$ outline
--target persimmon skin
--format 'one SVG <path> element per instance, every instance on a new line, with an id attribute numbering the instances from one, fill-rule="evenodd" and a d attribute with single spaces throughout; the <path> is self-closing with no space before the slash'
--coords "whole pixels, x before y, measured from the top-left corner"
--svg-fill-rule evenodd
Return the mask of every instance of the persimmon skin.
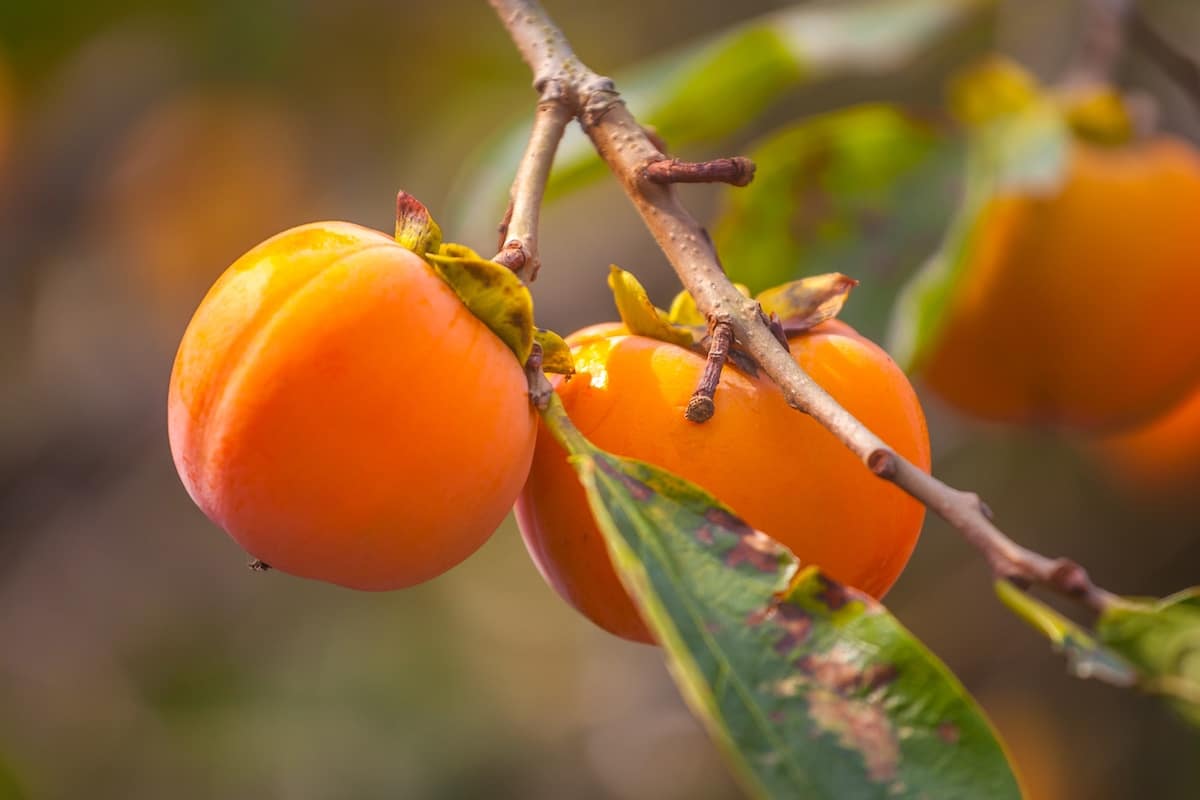
<path id="1" fill-rule="evenodd" d="M 1200 158 L 1189 145 L 1168 137 L 1124 147 L 1073 144 L 1066 180 L 1055 195 L 1043 197 L 1007 195 L 997 199 L 985 213 L 973 262 L 951 301 L 948 320 L 918 370 L 928 386 L 953 407 L 984 420 L 1092 431 L 1120 429 L 1150 419 L 1176 403 L 1200 378 L 1200 336 L 1195 336 L 1195 313 L 1200 304 Z"/>
<path id="2" fill-rule="evenodd" d="M 168 399 L 170 444 L 179 475 L 196 504 L 253 556 L 284 572 L 366 591 L 409 587 L 446 571 L 480 547 L 504 518 L 526 476 L 537 434 L 523 370 L 512 352 L 471 312 L 425 262 L 384 234 L 347 223 L 327 222 L 296 227 L 265 241 L 234 263 L 208 292 L 185 333 L 173 368 Z"/>
<path id="3" fill-rule="evenodd" d="M 570 336 L 578 373 L 555 387 L 575 425 L 598 446 L 616 454 L 648 461 L 699 484 L 755 526 L 787 545 L 805 563 L 817 563 L 834 577 L 878 597 L 884 595 L 901 572 L 918 538 L 925 508 L 896 487 L 873 476 L 858 459 L 817 422 L 787 406 L 779 390 L 764 376 L 750 377 L 727 365 L 715 395 L 716 414 L 701 426 L 687 421 L 683 414 L 705 364 L 702 356 L 678 346 L 627 334 L 622 326 L 609 324 L 585 329 Z M 539 432 L 532 468 L 514 511 L 528 549 L 546 580 L 563 598 L 600 627 L 626 639 L 650 643 L 654 640 L 618 579 L 574 471 L 557 442 L 544 429 Z M 920 405 L 902 370 L 879 348 L 840 322 L 828 322 L 790 341 L 795 359 L 849 410 L 923 470 L 930 466 L 928 435 Z"/>
<path id="4" fill-rule="evenodd" d="M 1193 496 L 1200 485 L 1200 386 L 1180 403 L 1146 424 L 1091 441 L 1086 448 L 1115 483 L 1131 494 L 1148 499 L 1159 499 L 1171 496 Z"/>

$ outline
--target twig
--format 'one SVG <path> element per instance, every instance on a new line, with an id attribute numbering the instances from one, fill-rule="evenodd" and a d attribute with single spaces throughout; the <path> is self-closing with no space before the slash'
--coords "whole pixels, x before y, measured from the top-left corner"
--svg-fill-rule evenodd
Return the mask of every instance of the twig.
<path id="1" fill-rule="evenodd" d="M 1128 17 L 1128 34 L 1131 42 L 1157 64 L 1159 68 L 1187 94 L 1196 108 L 1200 111 L 1200 64 L 1178 49 L 1152 26 L 1140 11 L 1135 9 Z"/>
<path id="2" fill-rule="evenodd" d="M 712 417 L 715 409 L 714 395 L 734 338 L 732 328 L 727 321 L 720 320 L 713 323 L 709 344 L 709 349 L 705 366 L 697 387 L 690 400 L 684 415 L 690 422 L 703 423 Z"/>
<path id="3" fill-rule="evenodd" d="M 750 159 L 741 157 L 715 159 L 703 162 L 689 162 L 676 159 L 667 159 L 652 161 L 643 168 L 643 177 L 650 182 L 663 184 L 678 183 L 725 183 L 737 186 L 746 186 L 752 181 L 755 171 L 755 165 Z"/>
<path id="4" fill-rule="evenodd" d="M 526 62 L 533 66 L 538 83 L 555 77 L 574 90 L 575 112 L 599 153 L 620 182 L 682 282 L 708 319 L 726 321 L 737 340 L 779 387 L 790 406 L 813 417 L 859 457 L 878 477 L 889 480 L 942 517 L 985 556 L 994 574 L 1025 586 L 1038 583 L 1075 599 L 1099 613 L 1118 598 L 1093 584 L 1083 569 L 1066 559 L 1050 559 L 1020 546 L 1005 536 L 990 520 L 990 513 L 977 495 L 952 488 L 908 462 L 836 402 L 797 363 L 779 340 L 754 300 L 742 296 L 723 272 L 711 241 L 704 229 L 678 202 L 673 186 L 642 180 L 645 165 L 666 158 L 626 108 L 611 81 L 592 72 L 576 58 L 562 34 L 535 0 L 491 0 Z"/>
<path id="5" fill-rule="evenodd" d="M 494 260 L 507 266 L 528 283 L 536 279 L 540 264 L 538 245 L 538 231 L 539 215 L 545 189 L 555 155 L 566 126 L 573 116 L 572 107 L 562 82 L 554 78 L 540 82 L 539 88 L 541 95 L 528 144 L 517 171 L 511 190 L 511 204 L 501 225 L 503 242 Z"/>
<path id="6" fill-rule="evenodd" d="M 1124 49 L 1126 20 L 1132 14 L 1133 0 L 1086 0 L 1081 36 L 1076 53 L 1064 82 L 1068 84 L 1089 85 L 1111 83 L 1114 72 Z"/>

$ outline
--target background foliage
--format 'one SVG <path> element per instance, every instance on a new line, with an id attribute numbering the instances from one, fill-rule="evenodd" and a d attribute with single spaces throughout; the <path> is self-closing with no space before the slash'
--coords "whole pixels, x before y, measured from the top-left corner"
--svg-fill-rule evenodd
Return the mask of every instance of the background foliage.
<path id="1" fill-rule="evenodd" d="M 344 218 L 390 231 L 394 191 L 403 186 L 446 221 L 464 157 L 531 107 L 528 75 L 487 7 L 477 2 L 120 2 L 77 4 L 67 16 L 51 4 L 12 0 L 0 6 L 0 597 L 0 798 L 427 797 L 728 798 L 738 795 L 707 737 L 683 707 L 655 651 L 606 636 L 568 610 L 539 579 L 509 524 L 467 564 L 427 586 L 390 595 L 366 595 L 244 570 L 242 553 L 197 512 L 175 478 L 165 441 L 164 394 L 170 359 L 190 312 L 217 273 L 248 246 L 284 226 L 319 218 Z M 1200 793 L 1195 734 L 1146 699 L 1070 678 L 1055 655 L 995 601 L 977 558 L 931 521 L 908 571 L 888 598 L 889 608 L 953 668 L 1003 732 L 1034 798 L 1193 797 Z M 1008 531 L 1044 552 L 1074 554 L 1114 591 L 1156 595 L 1195 582 L 1200 553 L 1200 500 L 1142 501 L 1111 491 L 1067 443 L 1048 436 L 972 427 L 930 405 L 936 469 L 947 481 L 983 492 Z M 1076 4 L 1005 2 L 998 29 L 966 29 L 901 71 L 788 90 L 750 126 L 717 147 L 697 144 L 688 156 L 754 150 L 769 129 L 803 115 L 872 100 L 898 100 L 935 117 L 947 71 L 994 41 L 1049 78 L 1066 63 Z M 616 187 L 601 183 L 550 208 L 544 218 L 543 271 L 534 289 L 540 323 L 565 331 L 614 315 L 605 283 L 611 261 L 634 267 L 661 306 L 674 294 L 673 279 Z M 782 2 L 615 2 L 549 5 L 584 59 L 612 74 Z M 1160 98 L 1167 126 L 1197 140 L 1199 116 L 1154 68 L 1134 54 L 1121 76 Z M 1180 45 L 1200 41 L 1200 10 L 1185 0 L 1159 0 L 1146 6 Z M 886 325 L 886 297 L 848 306 L 846 317 L 878 337 Z M 487 252 L 496 219 L 478 213 L 447 234 Z M 711 218 L 723 201 L 719 190 L 688 189 L 688 203 Z M 843 262 L 836 237 L 827 243 L 829 266 L 869 282 L 887 282 Z"/>

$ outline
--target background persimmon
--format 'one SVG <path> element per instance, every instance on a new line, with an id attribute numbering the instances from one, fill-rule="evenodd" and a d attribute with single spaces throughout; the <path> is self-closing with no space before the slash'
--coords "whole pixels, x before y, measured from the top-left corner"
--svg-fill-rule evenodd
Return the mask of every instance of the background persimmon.
<path id="1" fill-rule="evenodd" d="M 704 357 L 682 347 L 630 334 L 618 324 L 589 327 L 570 336 L 577 374 L 555 386 L 573 422 L 596 445 L 619 455 L 646 460 L 699 484 L 762 530 L 791 548 L 802 561 L 819 564 L 836 578 L 879 597 L 888 590 L 906 563 L 921 529 L 925 508 L 895 487 L 872 476 L 859 460 L 816 422 L 790 408 L 774 384 L 727 366 L 716 393 L 715 417 L 700 426 L 685 420 L 684 411 L 704 366 Z M 529 477 L 515 510 L 527 547 L 545 578 L 561 596 L 599 626 L 628 639 L 649 642 L 653 640 L 616 575 L 582 489 L 560 446 L 545 432 L 540 433 Z M 827 322 L 791 340 L 793 355 L 842 404 L 921 468 L 929 469 L 930 452 L 922 409 L 902 372 L 882 350 L 841 322 Z"/>
<path id="2" fill-rule="evenodd" d="M 265 241 L 233 264 L 209 292 L 185 333 L 170 382 L 169 436 L 178 472 L 196 503 L 252 555 L 285 572 L 361 589 L 382 590 L 412 585 L 440 574 L 476 550 L 501 522 L 524 480 L 534 446 L 535 430 L 523 369 L 509 349 L 467 308 L 426 262 L 385 235 L 347 223 L 319 223 L 294 228 Z"/>
<path id="3" fill-rule="evenodd" d="M 1200 305 L 1200 236 L 1195 235 L 1200 213 L 1200 158 L 1189 144 L 1164 137 L 1129 146 L 1103 147 L 1075 142 L 1063 186 L 1051 196 L 1008 195 L 995 200 L 985 215 L 971 262 L 951 304 L 945 325 L 917 370 L 932 389 L 956 409 L 989 420 L 1091 429 L 1122 427 L 1148 419 L 1178 402 L 1200 378 L 1200 337 L 1195 336 L 1195 311 Z"/>
<path id="4" fill-rule="evenodd" d="M 1194 494 L 1200 483 L 1200 390 L 1196 390 L 1167 412 L 1141 426 L 1113 434 L 1088 443 L 1087 449 L 1112 479 L 1134 493 L 1148 497 L 1176 494 Z"/>

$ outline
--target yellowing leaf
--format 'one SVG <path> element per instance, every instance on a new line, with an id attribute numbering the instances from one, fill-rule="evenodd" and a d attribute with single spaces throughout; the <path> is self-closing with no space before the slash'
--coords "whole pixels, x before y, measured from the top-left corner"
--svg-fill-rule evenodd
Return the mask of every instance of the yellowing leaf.
<path id="1" fill-rule="evenodd" d="M 668 319 L 672 324 L 687 326 L 707 326 L 706 318 L 698 308 L 694 299 L 686 289 L 676 295 L 667 314 Z M 739 283 L 734 283 L 735 288 L 745 297 L 751 297 L 751 291 L 746 285 Z"/>
<path id="2" fill-rule="evenodd" d="M 690 348 L 694 342 L 693 333 L 686 328 L 673 324 L 665 313 L 653 305 L 644 288 L 632 274 L 614 265 L 610 265 L 609 283 L 619 315 L 628 330 L 633 333 Z"/>
<path id="3" fill-rule="evenodd" d="M 542 349 L 542 371 L 549 373 L 569 375 L 574 374 L 575 370 L 573 358 L 569 345 L 554 331 L 537 327 L 534 332 L 534 340 Z"/>
<path id="4" fill-rule="evenodd" d="M 949 84 L 949 102 L 952 111 L 958 119 L 969 125 L 985 124 L 999 118 L 1023 112 L 1042 98 L 1042 94 L 1035 79 L 1020 65 L 1006 58 L 993 57 L 957 75 Z"/>
<path id="5" fill-rule="evenodd" d="M 440 254 L 426 253 L 425 258 L 432 263 L 442 277 L 455 291 L 470 311 L 490 328 L 513 352 L 521 364 L 525 363 L 531 352 L 534 339 L 533 308 L 532 296 L 523 282 L 509 269 L 495 262 L 480 258 L 468 248 L 458 245 L 442 245 Z"/>
<path id="6" fill-rule="evenodd" d="M 414 197 L 402 191 L 397 194 L 395 238 L 400 245 L 423 257 L 426 253 L 437 252 L 442 243 L 442 231 L 426 207 Z"/>
<path id="7" fill-rule="evenodd" d="M 859 281 L 839 273 L 827 273 L 794 281 L 763 291 L 756 298 L 765 312 L 777 314 L 789 332 L 806 330 L 822 322 L 836 317 L 844 305 L 851 291 Z"/>

